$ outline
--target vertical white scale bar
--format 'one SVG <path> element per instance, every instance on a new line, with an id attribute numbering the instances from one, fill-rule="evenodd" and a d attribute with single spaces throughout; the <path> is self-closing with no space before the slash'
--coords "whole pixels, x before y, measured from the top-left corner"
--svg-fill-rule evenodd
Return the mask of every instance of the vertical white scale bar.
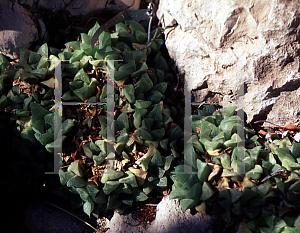
<path id="1" fill-rule="evenodd" d="M 54 124 L 54 171 L 52 172 L 45 172 L 45 174 L 58 174 L 59 171 L 61 167 L 62 161 L 61 163 L 62 147 L 62 132 L 61 128 L 62 122 L 62 99 L 61 101 L 62 93 L 62 77 L 61 64 L 61 60 L 57 60 L 56 63 L 57 61 L 55 68 L 55 87 L 54 91 L 55 99 L 55 103 Z"/>
<path id="2" fill-rule="evenodd" d="M 114 122 L 114 109 L 115 105 L 114 96 L 114 60 L 107 60 L 108 71 L 107 82 L 107 142 L 107 169 L 114 169 L 114 165 L 115 155 L 114 146 L 115 140 L 114 135 L 115 131 Z"/>
<path id="3" fill-rule="evenodd" d="M 245 165 L 244 161 L 245 155 L 245 142 L 244 117 L 244 110 L 243 112 L 244 106 L 244 94 L 245 96 L 244 89 L 244 73 L 240 71 L 241 72 L 238 72 L 236 76 L 237 78 L 236 82 L 237 94 L 237 117 L 240 117 L 241 121 L 242 121 L 241 124 L 237 124 L 237 134 L 241 139 L 242 140 L 239 144 L 236 139 L 237 146 L 236 161 L 236 169 L 237 173 L 241 175 L 245 174 Z M 238 68 L 238 70 L 243 70 L 242 68 Z"/>
<path id="4" fill-rule="evenodd" d="M 185 75 L 184 79 L 185 79 L 184 87 L 185 105 L 184 126 L 184 165 L 191 165 L 195 166 L 197 164 L 193 164 L 192 149 L 193 149 L 192 144 L 192 129 L 191 125 L 192 121 L 191 110 L 191 93 L 189 76 Z M 184 169 L 184 173 L 187 174 L 192 174 L 192 167 L 190 166 L 185 166 Z"/>

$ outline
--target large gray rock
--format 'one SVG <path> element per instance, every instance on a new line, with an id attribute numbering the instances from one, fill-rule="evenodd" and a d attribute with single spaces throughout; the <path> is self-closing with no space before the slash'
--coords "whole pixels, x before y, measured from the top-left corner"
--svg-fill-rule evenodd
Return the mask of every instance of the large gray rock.
<path id="1" fill-rule="evenodd" d="M 105 9 L 117 12 L 127 9 L 131 9 L 135 10 L 139 8 L 140 0 L 113 0 L 109 1 L 89 0 L 51 0 L 53 1 L 45 0 L 21 0 L 13 3 L 8 0 L 2 0 L 0 4 L 0 52 L 5 55 L 13 59 L 18 58 L 18 54 L 19 48 L 29 48 L 31 44 L 39 39 L 43 40 L 47 34 L 45 25 L 42 19 L 42 15 L 50 12 L 58 14 L 59 12 L 63 11 L 70 16 L 88 15 Z"/>
<path id="2" fill-rule="evenodd" d="M 164 197 L 157 207 L 156 218 L 149 227 L 147 232 L 152 233 L 160 232 L 169 233 L 212 233 L 217 232 L 217 223 L 219 223 L 218 218 L 205 215 L 198 213 L 192 214 L 190 209 L 186 210 L 184 213 L 178 199 L 173 200 L 169 200 L 169 196 Z M 220 226 L 219 229 L 223 229 Z"/>
<path id="3" fill-rule="evenodd" d="M 198 102 L 206 101 L 221 102 L 223 106 L 236 105 L 243 106 L 248 118 L 248 122 L 260 119 L 264 119 L 282 125 L 300 123 L 300 106 L 299 102 L 300 96 L 299 60 L 300 50 L 299 40 L 300 36 L 300 26 L 299 1 L 249 0 L 161 0 L 159 5 L 158 16 L 163 18 L 164 27 L 174 25 L 174 27 L 166 29 L 166 45 L 170 55 L 182 72 L 184 71 L 191 89 L 198 89 L 196 100 Z"/>
<path id="4" fill-rule="evenodd" d="M 139 223 L 140 220 L 133 214 L 121 215 L 115 212 L 113 216 L 110 220 L 103 216 L 99 216 L 98 223 L 97 232 L 101 232 L 112 233 L 217 233 L 222 232 L 224 226 L 222 226 L 221 221 L 216 217 L 207 216 L 197 213 L 192 214 L 190 210 L 183 212 L 178 200 L 169 200 L 169 197 L 164 197 L 161 202 L 157 205 L 156 218 L 152 223 L 142 223 L 136 226 L 132 226 Z M 31 203 L 24 212 L 24 223 L 26 228 L 32 233 L 63 233 L 74 232 L 79 233 L 94 232 L 92 229 L 77 219 L 57 208 L 41 203 Z M 96 223 L 94 224 L 91 219 L 89 222 L 96 225 Z"/>
<path id="5" fill-rule="evenodd" d="M 68 12 L 71 16 L 86 15 L 95 11 L 104 10 L 102 9 L 112 10 L 117 12 L 121 11 L 130 7 L 130 9 L 135 10 L 139 8 L 140 4 L 140 0 L 110 0 L 106 1 L 106 0 L 101 1 L 97 0 L 50 0 L 52 1 L 46 0 L 19 0 L 19 3 L 28 7 L 32 7 L 49 10 L 55 13 L 63 10 Z"/>
<path id="6" fill-rule="evenodd" d="M 120 215 L 115 213 L 112 219 L 107 223 L 106 227 L 110 228 L 106 233 L 138 233 L 142 232 L 147 233 L 201 233 L 210 233 L 217 232 L 216 227 L 219 220 L 215 217 L 206 216 L 199 213 L 192 214 L 190 209 L 185 212 L 183 212 L 178 200 L 169 200 L 169 196 L 164 197 L 157 207 L 155 220 L 149 225 L 143 223 L 137 226 L 129 226 L 139 223 L 139 220 L 134 218 L 132 214 L 126 215 Z"/>
<path id="7" fill-rule="evenodd" d="M 38 38 L 38 29 L 37 29 L 30 13 L 20 5 L 16 3 L 12 4 L 9 0 L 2 0 L 0 3 L 0 52 L 5 55 L 15 60 L 18 56 L 18 52 L 19 48 L 28 48 L 31 44 L 33 42 Z"/>

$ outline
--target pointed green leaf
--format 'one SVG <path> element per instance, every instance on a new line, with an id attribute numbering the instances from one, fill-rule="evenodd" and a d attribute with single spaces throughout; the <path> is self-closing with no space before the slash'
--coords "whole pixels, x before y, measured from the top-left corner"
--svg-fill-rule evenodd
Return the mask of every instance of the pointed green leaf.
<path id="1" fill-rule="evenodd" d="M 208 182 L 204 182 L 202 188 L 202 193 L 200 199 L 200 200 L 204 201 L 210 198 L 214 193 L 214 192 L 211 187 L 209 183 Z"/>
<path id="2" fill-rule="evenodd" d="M 86 201 L 83 206 L 83 210 L 89 217 L 92 212 L 94 208 L 94 201 L 89 197 Z"/>
<path id="3" fill-rule="evenodd" d="M 98 41 L 99 39 L 99 49 L 103 49 L 107 46 L 111 46 L 111 40 L 110 33 L 108 32 L 103 31 L 100 35 Z"/>
<path id="4" fill-rule="evenodd" d="M 144 93 L 148 91 L 153 87 L 153 83 L 152 81 L 146 73 L 141 76 L 141 77 L 135 85 L 135 95 L 139 94 L 140 93 Z"/>
<path id="5" fill-rule="evenodd" d="M 94 26 L 88 31 L 88 36 L 90 36 L 92 38 L 95 33 L 100 27 L 100 26 L 97 21 Z"/>
<path id="6" fill-rule="evenodd" d="M 122 122 L 127 130 L 129 130 L 129 124 L 128 117 L 126 112 L 121 113 L 118 117 L 117 120 L 118 121 Z"/>
<path id="7" fill-rule="evenodd" d="M 197 159 L 197 163 L 198 175 L 199 180 L 204 181 L 202 182 L 207 181 L 209 175 L 211 171 L 210 170 L 206 162 L 202 162 L 201 160 Z"/>
<path id="8" fill-rule="evenodd" d="M 117 188 L 120 184 L 120 182 L 118 181 L 106 181 L 103 189 L 103 192 L 107 195 L 109 194 Z"/>
<path id="9" fill-rule="evenodd" d="M 198 199 L 182 199 L 181 198 L 180 203 L 182 207 L 184 213 L 186 210 L 191 208 L 200 203 L 200 200 Z"/>
<path id="10" fill-rule="evenodd" d="M 150 113 L 145 117 L 150 118 L 151 118 L 157 121 L 162 121 L 163 118 L 162 117 L 161 107 L 160 104 L 156 104 Z"/>
<path id="11" fill-rule="evenodd" d="M 110 181 L 118 179 L 124 175 L 125 174 L 121 171 L 108 170 L 107 168 L 103 174 L 102 178 L 101 179 L 101 183 L 103 183 L 103 184 L 107 182 L 108 181 Z"/>
<path id="12" fill-rule="evenodd" d="M 84 175 L 83 169 L 82 169 L 78 160 L 76 160 L 70 164 L 68 168 L 68 171 L 71 172 L 72 172 L 78 176 L 83 177 Z"/>
<path id="13" fill-rule="evenodd" d="M 127 85 L 126 85 L 123 90 L 124 92 L 124 94 L 128 101 L 133 104 L 135 101 L 134 90 L 134 86 L 131 84 Z"/>

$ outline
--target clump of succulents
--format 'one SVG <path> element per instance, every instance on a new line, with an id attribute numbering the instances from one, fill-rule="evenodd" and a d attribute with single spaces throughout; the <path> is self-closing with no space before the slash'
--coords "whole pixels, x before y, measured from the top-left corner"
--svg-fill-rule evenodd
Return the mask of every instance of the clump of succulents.
<path id="1" fill-rule="evenodd" d="M 241 146 L 242 139 L 237 132 L 237 127 L 242 127 L 240 118 L 235 114 L 235 106 L 210 113 L 206 111 L 199 110 L 197 115 L 193 115 L 192 127 L 193 131 L 192 142 L 193 147 L 187 152 L 190 159 L 184 164 L 176 166 L 171 173 L 171 177 L 174 183 L 169 198 L 179 198 L 184 211 L 189 208 L 195 207 L 197 211 L 205 214 L 220 215 L 225 222 L 229 223 L 235 220 L 241 221 L 239 232 L 263 232 L 297 232 L 299 228 L 300 217 L 299 212 L 300 204 L 299 200 L 300 182 L 299 172 L 300 168 L 300 143 L 295 142 L 291 143 L 288 138 L 274 140 L 272 144 L 267 142 L 261 143 L 253 130 L 246 128 L 242 128 L 245 136 L 245 146 Z M 278 170 L 281 166 L 285 168 L 290 172 L 289 177 L 282 178 L 278 176 L 271 177 L 262 183 L 263 178 Z M 241 162 L 244 164 L 245 174 L 241 174 L 237 162 L 237 152 L 244 155 Z M 186 174 L 185 171 L 192 171 Z"/>
<path id="2" fill-rule="evenodd" d="M 64 107 L 62 130 L 64 144 L 62 158 L 63 166 L 59 173 L 60 181 L 63 187 L 55 191 L 70 200 L 73 207 L 83 206 L 84 213 L 98 215 L 99 209 L 117 209 L 121 214 L 136 202 L 146 201 L 153 189 L 164 194 L 172 184 L 170 198 L 179 198 L 184 211 L 194 207 L 201 213 L 220 215 L 224 221 L 229 223 L 235 220 L 241 221 L 239 232 L 296 232 L 300 224 L 299 208 L 300 178 L 300 144 L 287 138 L 274 140 L 273 143 L 261 142 L 253 130 L 242 127 L 242 120 L 237 116 L 235 107 L 210 111 L 198 110 L 198 115 L 192 115 L 192 126 L 193 134 L 186 151 L 184 151 L 183 128 L 183 92 L 177 89 L 178 82 L 169 71 L 169 67 L 160 50 L 164 42 L 161 38 L 156 38 L 148 49 L 143 49 L 147 40 L 147 34 L 143 25 L 133 21 L 116 24 L 114 33 L 104 32 L 99 36 L 99 44 L 92 49 L 90 39 L 99 27 L 98 23 L 86 34 L 82 32 L 80 41 L 67 42 L 65 49 L 61 50 L 42 45 L 36 53 L 26 49 L 20 50 L 20 60 L 11 63 L 0 53 L 0 101 L 1 117 L 7 122 L 15 124 L 14 152 L 21 154 L 22 163 L 17 158 L 10 164 L 15 177 L 21 177 L 24 171 L 32 177 L 38 177 L 45 165 L 44 154 L 54 152 L 54 71 L 57 60 L 62 60 L 62 101 L 94 103 L 103 102 L 101 106 L 82 106 Z M 115 161 L 113 171 L 106 168 L 107 149 L 109 141 L 106 134 L 108 127 L 106 123 L 107 111 L 105 104 L 107 100 L 107 60 L 120 60 L 114 63 L 115 72 L 115 124 Z M 283 166 L 289 173 L 288 177 L 273 176 L 263 182 L 263 178 L 276 171 Z M 236 154 L 244 154 L 244 158 L 240 161 L 244 165 L 245 175 L 239 169 Z M 241 136 L 237 129 L 241 127 L 244 131 Z M 36 151 L 30 155 L 30 151 Z"/>
<path id="3" fill-rule="evenodd" d="M 7 111 L 14 109 L 13 117 L 18 120 L 18 129 L 22 137 L 39 147 L 44 146 L 49 153 L 53 153 L 54 149 L 54 77 L 54 70 L 58 60 L 62 60 L 62 101 L 83 102 L 101 102 L 105 104 L 94 107 L 90 106 L 74 107 L 64 107 L 62 128 L 63 150 L 62 160 L 64 165 L 59 174 L 61 183 L 65 186 L 55 192 L 69 198 L 73 207 L 83 206 L 84 212 L 89 215 L 98 213 L 99 209 L 117 209 L 121 214 L 136 201 L 145 201 L 152 189 L 165 194 L 168 186 L 168 175 L 174 158 L 179 157 L 182 151 L 182 139 L 183 133 L 179 125 L 179 121 L 183 110 L 174 91 L 178 81 L 168 71 L 168 65 L 159 50 L 164 42 L 161 38 L 156 38 L 147 49 L 138 50 L 146 45 L 147 35 L 145 28 L 140 24 L 134 21 L 116 24 L 114 33 L 104 32 L 99 36 L 99 44 L 92 49 L 90 43 L 90 39 L 99 27 L 98 23 L 86 34 L 82 32 L 80 41 L 74 41 L 66 43 L 66 48 L 62 50 L 48 48 L 47 44 L 42 45 L 36 53 L 26 49 L 20 51 L 20 60 L 11 64 L 1 54 L 1 67 L 3 71 L 1 81 L 1 97 L 0 106 Z M 114 170 L 106 169 L 107 140 L 106 135 L 107 127 L 106 123 L 107 83 L 107 75 L 108 69 L 105 60 L 120 60 L 114 63 L 115 96 L 115 165 Z M 76 150 L 67 150 L 74 145 L 74 139 L 78 144 Z M 6 94 L 9 85 L 13 85 L 12 89 Z M 150 35 L 155 35 L 155 29 Z"/>

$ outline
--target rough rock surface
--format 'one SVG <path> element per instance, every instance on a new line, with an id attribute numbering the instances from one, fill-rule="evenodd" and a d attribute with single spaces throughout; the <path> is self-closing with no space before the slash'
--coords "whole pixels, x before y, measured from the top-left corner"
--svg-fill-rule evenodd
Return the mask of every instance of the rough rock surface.
<path id="1" fill-rule="evenodd" d="M 213 233 L 217 220 L 215 217 L 205 216 L 199 213 L 192 215 L 190 209 L 185 212 L 183 212 L 178 200 L 169 200 L 169 197 L 164 197 L 157 207 L 156 218 L 149 226 L 144 223 L 137 226 L 130 226 L 129 224 L 133 225 L 138 223 L 140 221 L 137 219 L 135 220 L 132 216 L 132 214 L 126 215 L 120 215 L 115 213 L 113 217 L 107 225 L 108 228 L 111 228 L 106 233 L 129 233 L 133 232 L 156 233 L 160 232 L 167 233 Z"/>
<path id="2" fill-rule="evenodd" d="M 31 18 L 31 14 L 24 8 L 20 5 L 16 3 L 12 4 L 9 0 L 2 0 L 0 3 L 0 52 L 5 55 L 13 59 L 18 58 L 18 48 L 28 48 L 32 42 L 36 40 L 38 36 L 38 30 L 34 22 Z"/>
<path id="3" fill-rule="evenodd" d="M 46 0 L 19 0 L 19 3 L 27 6 L 32 7 L 49 10 L 55 13 L 56 12 L 63 10 L 67 11 L 71 16 L 86 15 L 95 11 L 106 9 L 110 10 L 121 11 L 128 8 L 128 6 L 132 6 L 129 8 L 135 10 L 139 8 L 140 0 L 107 0 L 109 1 L 104 0 L 98 1 L 100 0 L 50 0 L 52 1 Z"/>
<path id="4" fill-rule="evenodd" d="M 182 207 L 177 199 L 173 200 L 169 200 L 169 197 L 164 197 L 157 207 L 156 218 L 151 224 L 146 232 L 153 233 L 157 232 L 172 233 L 195 233 L 193 232 L 202 233 L 212 233 L 216 232 L 216 226 L 219 221 L 216 217 L 206 216 L 202 214 L 198 213 L 192 214 L 190 208 L 185 212 L 182 211 Z"/>
<path id="5" fill-rule="evenodd" d="M 133 9 L 138 9 L 140 5 L 140 0 L 113 0 L 109 1 L 89 0 L 37 0 L 21 0 L 17 1 L 3 0 L 0 3 L 0 52 L 5 55 L 13 59 L 18 58 L 18 52 L 19 48 L 29 48 L 31 44 L 39 39 L 43 39 L 46 34 L 47 34 L 45 25 L 41 16 L 45 12 L 50 12 L 58 14 L 62 11 L 66 12 L 70 18 L 81 15 L 88 15 L 106 9 L 112 11 L 118 12 L 128 8 Z"/>
<path id="6" fill-rule="evenodd" d="M 156 218 L 151 224 L 143 223 L 137 226 L 131 226 L 139 223 L 139 220 L 133 214 L 121 215 L 115 212 L 111 219 L 103 218 L 97 222 L 101 222 L 102 230 L 107 229 L 106 233 L 195 233 L 213 233 L 222 232 L 217 229 L 224 229 L 220 225 L 220 220 L 215 217 L 205 216 L 199 213 L 192 214 L 190 210 L 187 210 L 184 214 L 178 200 L 169 200 L 169 197 L 164 197 L 157 207 Z M 82 232 L 93 232 L 93 230 L 73 217 L 60 210 L 41 203 L 31 203 L 24 213 L 24 220 L 26 228 L 32 233 L 43 233 Z M 97 232 L 103 232 L 99 228 Z"/>
<path id="7" fill-rule="evenodd" d="M 161 0 L 159 5 L 158 16 L 163 18 L 164 26 L 174 26 L 166 30 L 166 44 L 171 58 L 175 60 L 182 73 L 184 70 L 191 89 L 198 89 L 196 98 L 196 102 L 208 101 L 221 102 L 223 106 L 236 105 L 243 107 L 248 116 L 247 122 L 264 119 L 282 125 L 300 123 L 300 87 L 299 64 L 300 47 L 299 43 L 300 37 L 300 16 L 299 12 L 300 1 L 278 0 L 191 0 L 184 1 L 175 0 Z"/>

